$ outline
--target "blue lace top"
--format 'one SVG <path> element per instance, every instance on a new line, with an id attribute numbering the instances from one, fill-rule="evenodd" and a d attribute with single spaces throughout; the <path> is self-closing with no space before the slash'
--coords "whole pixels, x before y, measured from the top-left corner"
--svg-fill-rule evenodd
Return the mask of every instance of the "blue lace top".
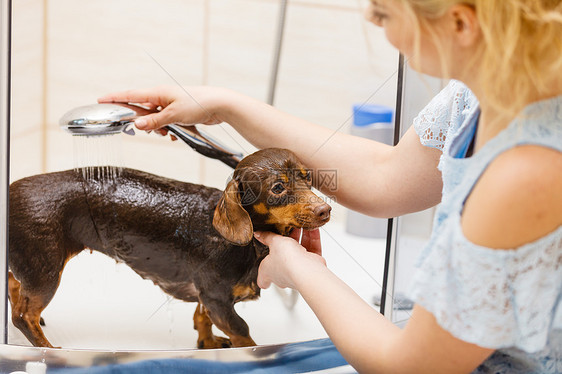
<path id="1" fill-rule="evenodd" d="M 420 255 L 409 296 L 434 315 L 439 324 L 457 338 L 483 347 L 496 349 L 495 353 L 476 369 L 475 373 L 562 373 L 562 226 L 542 238 L 517 248 L 498 250 L 475 245 L 465 238 L 461 226 L 461 214 L 464 202 L 475 184 L 488 165 L 501 153 L 517 145 L 534 144 L 562 151 L 562 96 L 532 104 L 525 109 L 523 114 L 471 157 L 466 158 L 463 154 L 474 133 L 479 113 L 478 103 L 472 93 L 459 82 L 451 81 L 447 87 L 433 99 L 413 122 L 422 144 L 444 150 L 439 165 L 443 180 L 442 202 L 437 208 L 432 235 L 429 242 Z"/>

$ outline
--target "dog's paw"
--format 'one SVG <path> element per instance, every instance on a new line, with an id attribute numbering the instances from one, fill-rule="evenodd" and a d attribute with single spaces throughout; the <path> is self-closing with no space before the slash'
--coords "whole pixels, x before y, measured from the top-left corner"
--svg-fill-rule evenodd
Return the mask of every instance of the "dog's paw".
<path id="1" fill-rule="evenodd" d="M 226 338 L 214 336 L 211 337 L 206 339 L 199 340 L 198 343 L 198 348 L 201 349 L 206 349 L 227 348 L 231 348 L 232 344 L 230 340 Z"/>

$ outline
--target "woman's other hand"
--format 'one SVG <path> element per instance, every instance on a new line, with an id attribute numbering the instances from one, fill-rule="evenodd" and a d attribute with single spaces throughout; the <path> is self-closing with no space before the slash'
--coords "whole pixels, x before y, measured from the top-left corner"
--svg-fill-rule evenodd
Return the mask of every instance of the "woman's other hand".
<path id="1" fill-rule="evenodd" d="M 261 263 L 259 268 L 257 281 L 260 288 L 268 288 L 273 283 L 282 288 L 288 287 L 296 289 L 295 277 L 302 271 L 310 267 L 319 266 L 326 267 L 326 262 L 322 255 L 320 234 L 318 229 L 302 232 L 301 245 L 298 241 L 301 234 L 301 229 L 294 229 L 289 238 L 269 232 L 255 232 L 256 239 L 269 247 L 269 254 Z"/>

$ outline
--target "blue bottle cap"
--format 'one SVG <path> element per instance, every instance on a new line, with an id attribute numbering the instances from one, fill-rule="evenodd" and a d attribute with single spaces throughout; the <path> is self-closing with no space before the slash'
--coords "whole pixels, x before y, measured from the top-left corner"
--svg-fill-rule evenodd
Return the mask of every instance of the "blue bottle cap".
<path id="1" fill-rule="evenodd" d="M 370 104 L 355 104 L 353 107 L 353 124 L 356 126 L 366 126 L 373 123 L 392 123 L 393 113 L 393 109 L 382 105 Z"/>

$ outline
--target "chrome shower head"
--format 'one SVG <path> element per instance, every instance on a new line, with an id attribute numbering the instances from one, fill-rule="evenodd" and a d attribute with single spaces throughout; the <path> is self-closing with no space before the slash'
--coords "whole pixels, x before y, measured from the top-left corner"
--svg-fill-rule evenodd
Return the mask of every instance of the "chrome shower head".
<path id="1" fill-rule="evenodd" d="M 61 128 L 73 135 L 95 136 L 116 134 L 123 131 L 139 117 L 150 113 L 151 112 L 143 108 L 125 104 L 93 104 L 75 108 L 65 113 L 59 122 Z"/>
<path id="2" fill-rule="evenodd" d="M 134 130 L 130 127 L 138 117 L 144 116 L 156 112 L 140 106 L 124 103 L 104 103 L 89 105 L 75 108 L 64 114 L 59 123 L 61 128 L 73 135 L 90 136 L 112 135 L 124 132 L 130 135 L 134 135 Z M 193 125 L 182 126 L 177 124 L 171 124 L 163 127 L 199 153 L 207 157 L 217 159 L 234 169 L 244 154 L 232 150 L 198 129 Z"/>

